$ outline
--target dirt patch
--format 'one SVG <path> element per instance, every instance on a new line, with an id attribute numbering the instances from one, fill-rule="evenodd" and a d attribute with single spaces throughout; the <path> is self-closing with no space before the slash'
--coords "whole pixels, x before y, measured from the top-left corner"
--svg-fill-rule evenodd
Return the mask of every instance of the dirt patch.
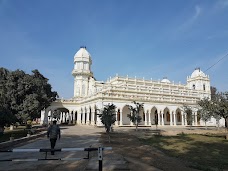
<path id="1" fill-rule="evenodd" d="M 179 159 L 171 157 L 169 157 L 162 152 L 157 149 L 147 145 L 144 145 L 139 141 L 138 136 L 142 133 L 138 133 L 131 131 L 127 131 L 129 132 L 116 132 L 111 134 L 111 140 L 110 144 L 107 140 L 108 140 L 106 133 L 102 134 L 100 140 L 104 146 L 109 146 L 113 147 L 113 151 L 116 153 L 121 154 L 129 163 L 129 167 L 130 167 L 132 171 L 145 170 L 144 166 L 151 166 L 152 169 L 154 167 L 162 170 L 173 171 L 181 171 L 186 170 L 184 171 L 196 170 L 194 169 L 189 167 L 190 163 L 182 161 Z M 146 169 L 149 170 L 151 169 Z"/>

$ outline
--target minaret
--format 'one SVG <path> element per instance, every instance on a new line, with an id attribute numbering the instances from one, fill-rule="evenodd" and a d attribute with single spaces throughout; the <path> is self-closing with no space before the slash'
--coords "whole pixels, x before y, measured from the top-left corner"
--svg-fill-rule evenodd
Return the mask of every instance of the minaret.
<path id="1" fill-rule="evenodd" d="M 80 98 L 88 96 L 89 80 L 89 78 L 93 76 L 93 74 L 91 71 L 91 66 L 92 62 L 91 57 L 85 46 L 81 46 L 79 50 L 74 56 L 74 70 L 73 68 L 72 74 L 74 77 L 74 98 Z"/>
<path id="2" fill-rule="evenodd" d="M 200 68 L 196 68 L 191 75 L 192 76 L 187 77 L 187 85 L 189 89 L 196 90 L 203 92 L 204 96 L 202 97 L 206 97 L 205 94 L 208 94 L 207 98 L 208 96 L 210 99 L 210 93 L 211 95 L 210 88 L 210 80 L 208 75 L 204 74 Z"/>

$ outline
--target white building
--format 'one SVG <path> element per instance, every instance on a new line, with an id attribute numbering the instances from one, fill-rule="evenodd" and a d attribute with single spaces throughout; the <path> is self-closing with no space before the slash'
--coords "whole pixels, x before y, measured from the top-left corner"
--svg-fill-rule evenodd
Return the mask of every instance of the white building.
<path id="1" fill-rule="evenodd" d="M 196 103 L 202 98 L 211 96 L 210 87 L 210 81 L 209 76 L 204 74 L 199 68 L 195 69 L 191 75 L 187 77 L 187 84 L 183 84 L 171 82 L 166 78 L 164 78 L 160 81 L 156 80 L 148 80 L 137 78 L 124 77 L 116 75 L 115 77 L 109 79 L 105 82 L 97 81 L 94 76 L 91 70 L 92 61 L 90 53 L 87 51 L 86 47 L 81 47 L 74 57 L 74 68 L 72 72 L 74 79 L 74 97 L 71 99 L 59 99 L 52 103 L 46 110 L 41 112 L 41 124 L 47 124 L 56 112 L 56 110 L 60 117 L 59 123 L 72 123 L 101 126 L 102 124 L 98 116 L 96 115 L 98 111 L 97 109 L 102 109 L 105 104 L 112 103 L 116 105 L 116 126 L 128 126 L 133 125 L 127 116 L 130 112 L 127 105 L 133 105 L 132 101 L 136 101 L 140 103 L 144 103 L 144 107 L 140 114 L 144 120 L 139 124 L 146 126 L 150 126 L 155 124 L 155 117 L 158 117 L 158 125 L 187 125 L 187 116 L 183 111 L 183 105 L 191 106 L 193 110 L 193 125 L 204 125 L 204 123 L 197 114 Z M 216 120 L 212 118 L 206 125 L 216 125 Z M 220 125 L 224 125 L 224 121 L 220 120 Z"/>

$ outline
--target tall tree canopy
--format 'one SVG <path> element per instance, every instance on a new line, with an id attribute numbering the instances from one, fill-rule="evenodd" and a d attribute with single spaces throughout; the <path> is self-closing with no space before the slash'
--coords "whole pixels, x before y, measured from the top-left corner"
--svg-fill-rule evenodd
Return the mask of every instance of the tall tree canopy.
<path id="1" fill-rule="evenodd" d="M 40 116 L 40 111 L 47 107 L 55 100 L 57 96 L 57 92 L 51 90 L 52 88 L 50 84 L 48 83 L 48 79 L 43 76 L 38 70 L 33 70 L 31 74 L 27 74 L 21 70 L 10 71 L 4 68 L 0 68 L 0 101 L 1 107 L 8 111 L 15 116 L 21 122 L 25 122 L 29 119 L 33 119 Z"/>
<path id="2" fill-rule="evenodd" d="M 212 116 L 217 119 L 224 118 L 225 120 L 225 125 L 227 128 L 228 124 L 228 92 L 218 92 L 213 95 L 213 99 L 212 97 L 211 100 L 205 99 L 203 99 L 199 102 L 198 103 L 201 109 L 202 110 L 206 112 L 203 112 L 211 117 Z"/>

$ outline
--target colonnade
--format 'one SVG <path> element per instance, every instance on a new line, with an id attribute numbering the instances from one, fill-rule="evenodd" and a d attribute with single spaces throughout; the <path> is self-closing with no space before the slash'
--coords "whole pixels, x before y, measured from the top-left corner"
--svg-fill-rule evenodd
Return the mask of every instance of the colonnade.
<path id="1" fill-rule="evenodd" d="M 46 115 L 46 123 L 50 123 L 52 120 L 57 110 L 57 118 L 59 124 L 67 124 L 90 125 L 94 125 L 101 126 L 102 124 L 99 117 L 96 113 L 99 113 L 97 109 L 101 109 L 103 105 L 103 103 L 101 107 L 101 105 L 94 105 L 93 109 L 91 106 L 87 107 L 82 107 L 74 110 L 65 108 L 65 110 L 64 111 L 58 110 L 58 108 L 46 110 L 45 113 L 49 113 L 47 114 L 43 114 Z M 166 108 L 168 107 L 162 108 L 163 109 L 154 107 L 152 108 L 145 108 L 141 111 L 140 116 L 142 117 L 142 121 L 139 125 L 147 126 L 151 126 L 156 124 L 162 126 L 166 125 L 175 126 L 179 125 L 186 126 L 188 125 L 188 119 L 189 121 L 187 114 L 178 108 L 172 109 Z M 116 111 L 116 121 L 114 125 L 117 126 L 133 126 L 133 124 L 127 116 L 127 114 L 129 114 L 132 112 L 127 108 L 129 107 L 126 108 L 127 105 L 120 107 L 117 106 Z M 198 125 L 197 111 L 192 111 L 192 123 L 193 127 Z M 43 117 L 44 119 L 42 120 L 45 120 L 45 116 Z"/>

